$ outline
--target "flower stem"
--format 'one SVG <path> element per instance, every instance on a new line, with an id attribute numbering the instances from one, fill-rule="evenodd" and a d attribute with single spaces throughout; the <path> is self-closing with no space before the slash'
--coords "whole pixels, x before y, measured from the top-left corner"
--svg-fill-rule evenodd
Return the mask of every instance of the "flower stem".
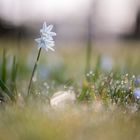
<path id="1" fill-rule="evenodd" d="M 34 76 L 38 63 L 41 51 L 41 48 L 40 48 L 38 53 L 36 61 L 34 66 L 30 80 L 28 88 L 28 96 L 30 93 L 31 86 L 32 84 L 32 80 Z"/>
<path id="2" fill-rule="evenodd" d="M 87 21 L 88 25 L 88 31 L 87 29 L 88 33 L 87 36 L 88 34 L 87 39 L 87 43 L 86 56 L 86 60 L 85 73 L 86 75 L 88 73 L 91 67 L 91 61 L 92 47 L 92 18 L 90 13 L 88 17 L 88 23 Z"/>

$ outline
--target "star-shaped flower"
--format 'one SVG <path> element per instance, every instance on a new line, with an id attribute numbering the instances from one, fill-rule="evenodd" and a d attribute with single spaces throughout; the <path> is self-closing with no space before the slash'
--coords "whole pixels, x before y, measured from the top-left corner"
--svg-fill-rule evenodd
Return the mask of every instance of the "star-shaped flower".
<path id="1" fill-rule="evenodd" d="M 41 35 L 41 37 L 37 39 L 34 40 L 38 43 L 38 48 L 43 48 L 47 50 L 47 52 L 49 48 L 50 50 L 54 51 L 54 48 L 53 48 L 55 45 L 53 38 L 53 36 L 56 36 L 56 33 L 55 32 L 51 32 L 51 31 L 53 27 L 53 25 L 51 25 L 47 26 L 46 23 L 47 22 L 44 22 L 43 27 L 40 31 Z"/>
<path id="2" fill-rule="evenodd" d="M 45 36 L 41 36 L 40 38 L 35 39 L 35 40 L 38 44 L 38 48 L 44 48 L 47 52 L 49 48 L 50 50 L 54 51 L 54 48 L 52 48 L 56 45 L 55 44 L 53 40 L 48 40 Z"/>

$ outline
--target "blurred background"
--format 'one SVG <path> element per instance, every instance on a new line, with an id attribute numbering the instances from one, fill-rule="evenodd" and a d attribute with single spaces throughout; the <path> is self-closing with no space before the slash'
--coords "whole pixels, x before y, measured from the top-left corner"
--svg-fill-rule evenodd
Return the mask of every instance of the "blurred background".
<path id="1" fill-rule="evenodd" d="M 23 56 L 29 52 L 33 52 L 28 55 L 29 63 L 29 67 L 30 67 L 35 58 L 34 53 L 38 53 L 36 51 L 34 39 L 39 37 L 39 31 L 42 25 L 45 20 L 49 26 L 49 24 L 54 24 L 54 30 L 57 34 L 56 41 L 56 50 L 55 54 L 47 53 L 47 60 L 53 68 L 52 63 L 59 68 L 63 65 L 67 70 L 71 71 L 73 77 L 84 71 L 85 66 L 87 70 L 94 69 L 98 59 L 100 57 L 100 61 L 101 66 L 105 71 L 109 71 L 115 66 L 119 67 L 121 71 L 125 72 L 129 71 L 131 73 L 139 73 L 140 69 L 139 63 L 140 63 L 139 49 L 140 29 L 140 0 L 69 0 L 71 1 L 63 0 L 0 0 L 0 46 L 2 47 L 17 48 L 19 56 Z M 41 65 L 40 74 L 47 74 L 43 65 Z M 23 48 L 22 52 L 19 48 Z M 81 65 L 77 67 L 77 64 L 81 64 Z M 46 64 L 46 60 L 44 59 L 44 60 Z M 30 70 L 33 68 L 29 68 Z"/>
<path id="2" fill-rule="evenodd" d="M 94 40 L 95 38 L 102 39 L 110 39 L 114 38 L 125 39 L 140 39 L 140 4 L 139 0 L 73 0 L 69 1 L 63 0 L 29 0 L 31 1 L 23 0 L 0 0 L 0 37 L 15 36 L 30 37 L 35 34 L 41 26 L 45 20 L 48 24 L 52 22 L 55 26 L 58 34 L 57 38 L 62 41 L 66 40 L 70 41 L 71 40 L 82 40 L 87 38 L 89 29 L 90 28 L 91 35 Z"/>

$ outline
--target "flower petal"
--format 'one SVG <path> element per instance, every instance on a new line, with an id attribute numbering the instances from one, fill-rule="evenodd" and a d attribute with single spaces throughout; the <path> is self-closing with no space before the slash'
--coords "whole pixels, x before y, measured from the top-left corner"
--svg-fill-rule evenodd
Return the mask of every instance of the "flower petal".
<path id="1" fill-rule="evenodd" d="M 54 42 L 52 43 L 47 44 L 52 47 L 56 45 L 55 44 Z"/>
<path id="2" fill-rule="evenodd" d="M 41 34 L 41 37 L 34 40 L 38 43 L 38 48 L 44 48 L 47 52 L 49 49 L 53 51 L 56 49 L 52 48 L 55 46 L 55 43 L 53 39 L 53 36 L 56 36 L 56 33 L 55 32 L 51 32 L 52 28 L 53 30 L 53 25 L 51 25 L 47 26 L 46 22 L 44 22 L 43 25 L 42 29 L 40 30 Z"/>
<path id="3" fill-rule="evenodd" d="M 51 43 L 56 43 L 52 40 L 45 40 L 46 42 Z"/>
<path id="4" fill-rule="evenodd" d="M 53 28 L 53 25 L 48 25 L 48 26 L 45 30 L 46 32 L 50 32 Z"/>
<path id="5" fill-rule="evenodd" d="M 41 38 L 39 38 L 35 39 L 36 42 L 39 43 L 41 42 Z"/>
<path id="6" fill-rule="evenodd" d="M 45 23 L 44 21 L 42 30 L 45 31 L 47 27 L 46 21 Z"/>
<path id="7" fill-rule="evenodd" d="M 55 49 L 49 46 L 48 47 L 49 49 L 53 51 L 55 51 Z"/>
<path id="8" fill-rule="evenodd" d="M 54 32 L 49 32 L 48 34 L 51 36 L 56 36 L 56 33 Z"/>

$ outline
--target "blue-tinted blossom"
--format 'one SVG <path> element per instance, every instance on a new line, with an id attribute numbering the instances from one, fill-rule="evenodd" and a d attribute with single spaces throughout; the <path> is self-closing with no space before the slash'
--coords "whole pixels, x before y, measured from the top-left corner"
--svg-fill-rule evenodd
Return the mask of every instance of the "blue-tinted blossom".
<path id="1" fill-rule="evenodd" d="M 133 92 L 133 94 L 136 99 L 140 99 L 140 88 L 135 88 Z"/>
<path id="2" fill-rule="evenodd" d="M 34 40 L 38 43 L 38 48 L 44 48 L 47 52 L 50 48 L 50 50 L 54 51 L 54 48 L 53 48 L 55 45 L 55 43 L 53 39 L 53 36 L 56 36 L 56 33 L 55 32 L 51 32 L 51 31 L 53 27 L 53 25 L 48 25 L 47 27 L 46 22 L 44 22 L 43 27 L 40 31 L 41 35 L 41 37 Z"/>
<path id="3" fill-rule="evenodd" d="M 35 39 L 35 40 L 38 44 L 38 48 L 44 48 L 47 52 L 49 48 L 50 50 L 54 51 L 54 48 L 52 48 L 56 45 L 55 44 L 53 40 L 52 41 L 47 39 L 46 37 L 42 36 L 39 38 Z"/>

